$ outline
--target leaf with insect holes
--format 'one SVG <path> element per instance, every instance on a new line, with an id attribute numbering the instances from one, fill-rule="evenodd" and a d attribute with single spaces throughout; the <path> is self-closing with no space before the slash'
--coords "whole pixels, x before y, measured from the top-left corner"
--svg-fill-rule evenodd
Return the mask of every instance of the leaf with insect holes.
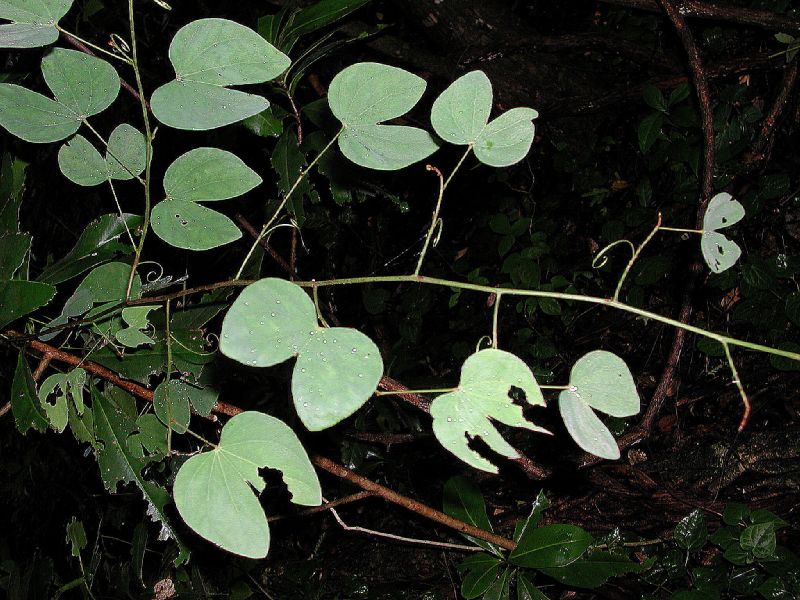
<path id="1" fill-rule="evenodd" d="M 169 47 L 169 57 L 176 74 L 176 79 L 156 89 L 151 99 L 153 113 L 164 125 L 185 130 L 207 130 L 238 122 L 266 110 L 270 104 L 264 97 L 231 89 L 225 86 L 263 83 L 274 79 L 289 67 L 290 59 L 250 28 L 229 20 L 217 18 L 206 18 L 190 22 L 176 33 Z"/>
<path id="2" fill-rule="evenodd" d="M 511 109 L 489 123 L 493 97 L 491 82 L 482 71 L 473 71 L 462 76 L 450 85 L 433 103 L 431 114 L 431 122 L 437 134 L 448 142 L 460 145 L 471 145 L 478 160 L 490 166 L 505 167 L 517 163 L 528 154 L 534 138 L 535 128 L 532 121 L 539 116 L 536 110 L 522 107 Z"/>
<path id="3" fill-rule="evenodd" d="M 343 128 L 338 140 L 340 150 L 350 160 L 361 166 L 378 170 L 398 170 L 426 158 L 438 149 L 438 144 L 428 132 L 415 127 L 379 124 L 382 122 L 402 116 L 415 106 L 425 91 L 426 83 L 423 79 L 402 69 L 377 63 L 365 62 L 349 66 L 335 76 L 329 88 L 328 103 L 334 115 L 342 124 Z"/>
<path id="4" fill-rule="evenodd" d="M 56 41 L 59 37 L 59 33 L 56 27 L 57 23 L 69 10 L 74 0 L 0 0 L 0 18 L 11 22 L 0 25 L 0 48 L 30 48 L 48 45 Z"/>
<path id="5" fill-rule="evenodd" d="M 152 229 L 162 240 L 175 247 L 192 250 L 206 250 L 230 243 L 241 237 L 241 231 L 229 218 L 221 213 L 195 203 L 224 200 L 239 196 L 253 189 L 262 182 L 262 178 L 233 153 L 219 149 L 203 147 L 192 150 L 177 158 L 168 168 L 164 177 L 164 188 L 168 198 L 155 206 L 152 215 Z"/>
<path id="6" fill-rule="evenodd" d="M 720 273 L 735 265 L 741 255 L 741 248 L 734 242 L 717 230 L 731 226 L 739 222 L 745 215 L 745 208 L 727 192 L 716 194 L 709 202 L 703 221 L 703 232 L 701 236 L 701 249 L 705 262 L 714 273 Z"/>
<path id="7" fill-rule="evenodd" d="M 368 401 L 374 392 L 383 373 L 383 362 L 377 347 L 367 336 L 354 329 L 342 327 L 319 327 L 313 302 L 301 288 L 290 282 L 275 278 L 266 278 L 249 285 L 234 302 L 223 320 L 220 349 L 223 354 L 248 366 L 269 368 L 297 356 L 292 377 L 292 396 L 299 418 L 309 430 L 317 431 L 333 426 L 351 415 Z"/>
<path id="8" fill-rule="evenodd" d="M 640 411 L 640 401 L 633 378 L 625 362 L 613 353 L 599 350 L 586 354 L 577 361 L 571 370 L 569 388 L 559 394 L 559 409 L 567 430 L 579 446 L 586 451 L 602 458 L 617 459 L 620 455 L 618 446 L 612 434 L 596 415 L 592 408 L 616 417 L 624 417 L 636 414 Z"/>
<path id="9" fill-rule="evenodd" d="M 15 84 L 0 83 L 0 125 L 16 136 L 28 142 L 44 143 L 62 140 L 75 133 L 84 119 L 99 113 L 108 108 L 117 97 L 120 87 L 120 79 L 114 67 L 104 60 L 81 52 L 59 48 L 55 48 L 43 58 L 41 68 L 45 81 L 54 95 L 54 100 Z"/>
<path id="10" fill-rule="evenodd" d="M 431 415 L 433 419 L 433 432 L 441 444 L 449 451 L 474 468 L 496 473 L 498 468 L 470 447 L 470 438 L 479 438 L 495 452 L 509 458 L 518 458 L 519 454 L 502 437 L 491 421 L 496 421 L 506 425 L 543 433 L 550 432 L 527 421 L 523 415 L 522 407 L 514 402 L 510 396 L 513 387 L 524 392 L 526 404 L 544 406 L 544 401 L 540 387 L 528 366 L 515 355 L 496 349 L 485 349 L 472 354 L 463 364 L 459 386 L 454 391 L 438 396 L 431 405 Z"/>
<path id="11" fill-rule="evenodd" d="M 313 506 L 321 504 L 321 488 L 315 471 L 302 445 L 292 430 L 281 421 L 262 413 L 250 411 L 235 415 L 223 428 L 218 445 L 212 451 L 194 455 L 181 466 L 176 476 L 173 491 L 175 504 L 181 517 L 196 533 L 227 551 L 251 558 L 264 558 L 269 550 L 270 537 L 267 519 L 256 495 L 264 490 L 265 482 L 259 474 L 259 468 L 279 469 L 296 505 Z"/>

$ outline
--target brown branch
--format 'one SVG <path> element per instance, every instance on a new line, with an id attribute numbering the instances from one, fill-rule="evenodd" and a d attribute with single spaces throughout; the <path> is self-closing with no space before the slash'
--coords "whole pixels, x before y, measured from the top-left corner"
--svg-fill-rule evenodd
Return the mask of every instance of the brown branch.
<path id="1" fill-rule="evenodd" d="M 32 374 L 33 381 L 38 381 L 42 375 L 49 365 L 52 359 L 49 355 L 45 354 L 41 359 L 35 370 Z"/>
<path id="2" fill-rule="evenodd" d="M 512 550 L 516 549 L 516 543 L 511 540 L 468 524 L 410 498 L 402 495 L 388 488 L 370 480 L 322 456 L 314 455 L 310 458 L 314 464 L 328 472 L 363 489 L 381 497 L 390 502 L 462 533 L 489 542 L 507 550 Z"/>
<path id="3" fill-rule="evenodd" d="M 729 6 L 695 0 L 681 0 L 679 7 L 682 15 L 686 17 L 723 21 L 754 26 L 776 31 L 800 31 L 800 19 L 774 12 Z M 659 0 L 598 0 L 603 3 L 655 12 L 659 11 Z"/>
<path id="4" fill-rule="evenodd" d="M 362 491 L 335 500 L 323 503 L 319 506 L 313 507 L 300 511 L 295 514 L 279 515 L 268 517 L 268 522 L 273 522 L 297 516 L 306 516 L 326 511 L 332 508 L 351 503 L 375 496 L 374 492 Z"/>
<path id="5" fill-rule="evenodd" d="M 742 159 L 742 166 L 745 172 L 751 172 L 763 166 L 769 158 L 775 139 L 774 132 L 796 86 L 798 75 L 798 61 L 793 61 L 791 65 L 785 70 L 779 91 L 768 114 L 764 119 L 758 135 L 751 148 Z"/>

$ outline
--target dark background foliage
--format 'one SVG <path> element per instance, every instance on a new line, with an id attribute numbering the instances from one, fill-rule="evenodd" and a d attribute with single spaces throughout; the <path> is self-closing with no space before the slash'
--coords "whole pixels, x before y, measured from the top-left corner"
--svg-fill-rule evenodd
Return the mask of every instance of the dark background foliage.
<path id="1" fill-rule="evenodd" d="M 427 274 L 484 283 L 609 295 L 628 257 L 620 247 L 602 269 L 591 266 L 596 251 L 619 238 L 643 239 L 661 212 L 667 225 L 693 228 L 702 162 L 699 112 L 683 49 L 656 2 L 552 2 L 492 0 L 375 0 L 356 12 L 335 35 L 343 38 L 370 31 L 368 38 L 343 46 L 310 68 L 295 93 L 307 140 L 326 123 L 314 106 L 335 72 L 356 61 L 373 60 L 403 67 L 426 78 L 430 91 L 408 119 L 425 127 L 430 101 L 466 70 L 484 69 L 493 82 L 497 110 L 525 104 L 540 111 L 533 150 L 524 162 L 504 171 L 468 163 L 447 193 L 440 242 L 428 256 Z M 455 598 L 459 556 L 342 531 L 329 515 L 290 518 L 274 523 L 271 556 L 260 563 L 232 558 L 185 532 L 194 547 L 191 566 L 174 572 L 170 544 L 161 542 L 137 492 L 105 494 L 94 459 L 69 435 L 18 434 L 9 415 L 0 419 L 0 561 L 32 598 L 45 597 L 80 574 L 63 538 L 71 516 L 83 520 L 90 542 L 83 566 L 94 574 L 95 597 L 152 597 L 155 582 L 170 577 L 187 597 L 355 598 Z M 800 433 L 797 366 L 742 352 L 736 358 L 755 407 L 748 429 L 736 435 L 741 404 L 718 347 L 689 337 L 662 408 L 643 442 L 623 453 L 623 460 L 580 468 L 582 458 L 550 407 L 539 420 L 556 433 L 554 440 L 509 430 L 507 439 L 555 473 L 545 481 L 533 481 L 507 462 L 498 477 L 478 478 L 499 531 L 526 515 L 540 488 L 554 503 L 544 520 L 575 523 L 601 535 L 616 528 L 645 537 L 662 535 L 695 507 L 706 508 L 712 525 L 728 500 L 768 508 L 796 527 L 800 484 Z M 796 72 L 773 33 L 796 33 L 799 18 L 790 0 L 722 2 L 734 16 L 688 20 L 710 78 L 717 154 L 715 188 L 728 190 L 746 206 L 747 216 L 735 231 L 745 255 L 739 265 L 719 276 L 701 273 L 692 297 L 692 323 L 750 340 L 798 350 L 800 247 Z M 303 228 L 297 247 L 297 271 L 302 279 L 409 273 L 413 269 L 433 207 L 437 182 L 420 164 L 388 176 L 335 160 L 312 178 L 313 190 L 293 215 Z M 325 314 L 370 335 L 382 350 L 389 374 L 413 389 L 455 384 L 461 364 L 492 326 L 485 296 L 392 284 L 320 293 Z M 525 359 L 545 384 L 563 382 L 574 359 L 595 347 L 626 357 L 646 406 L 665 368 L 673 334 L 669 328 L 602 309 L 547 300 L 505 301 L 500 328 L 501 345 Z M 429 418 L 409 405 L 384 396 L 332 431 L 303 438 L 304 444 L 431 506 L 440 506 L 443 481 L 456 474 L 476 475 L 442 450 L 431 435 Z M 21 227 L 34 235 L 33 271 L 65 253 L 91 219 L 110 210 L 104 188 L 74 187 L 56 169 L 57 145 L 27 145 L 3 135 L 3 150 L 29 163 Z M 223 16 L 253 27 L 286 2 L 175 2 L 170 13 L 147 1 L 138 6 L 145 88 L 152 91 L 171 72 L 165 52 L 176 29 L 200 16 Z M 622 296 L 627 303 L 667 315 L 677 314 L 698 249 L 697 239 L 661 234 L 637 262 Z M 205 143 L 234 151 L 264 177 L 266 184 L 224 208 L 258 225 L 279 188 L 269 160 L 277 140 L 236 125 L 205 135 Z M 260 409 L 298 425 L 289 406 L 286 372 L 279 367 L 264 375 L 222 361 L 222 395 L 239 406 Z M 171 249 L 151 237 L 146 252 L 174 276 L 189 275 L 194 285 L 228 278 L 251 242 L 248 238 L 221 251 L 201 255 Z M 341 509 L 347 522 L 411 537 L 452 539 L 448 533 L 375 498 Z M 64 21 L 67 29 L 100 43 L 112 32 L 127 32 L 127 13 L 115 3 L 87 0 Z M 574 597 L 633 598 L 645 593 L 661 598 L 687 584 L 680 572 L 665 588 L 634 576 Z M 37 51 L 3 54 L 3 78 L 40 89 Z M 156 183 L 173 158 L 197 143 L 197 134 L 160 131 L 153 172 Z M 138 105 L 126 95 L 97 122 L 104 131 L 121 119 L 138 124 Z M 737 22 L 738 8 L 760 9 L 794 24 L 794 30 Z M 124 211 L 141 212 L 135 182 L 119 188 Z M 279 228 L 270 241 L 282 257 L 291 255 L 292 232 Z M 0 384 L 9 389 L 15 354 L 4 348 Z M 286 512 L 285 492 L 264 495 L 273 515 Z M 447 149 L 430 160 L 447 173 L 459 156 Z M 324 479 L 325 495 L 336 497 L 353 491 L 339 481 Z M 266 255 L 261 273 L 285 276 Z M 780 540 L 789 547 L 798 542 L 795 528 Z M 637 423 L 610 422 L 618 435 Z M 290 112 L 286 98 L 275 94 L 273 103 Z M 146 536 L 143 569 L 134 568 Z M 777 105 L 781 111 L 774 123 L 765 118 Z"/>

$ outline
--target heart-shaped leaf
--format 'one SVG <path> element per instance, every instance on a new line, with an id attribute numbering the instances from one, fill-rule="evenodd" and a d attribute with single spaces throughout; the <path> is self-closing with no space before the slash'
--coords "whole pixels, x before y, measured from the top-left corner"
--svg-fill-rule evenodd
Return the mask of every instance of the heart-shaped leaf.
<path id="1" fill-rule="evenodd" d="M 462 76 L 455 81 L 434 101 L 431 112 L 431 124 L 438 135 L 447 142 L 460 145 L 474 144 L 486 126 L 491 112 L 493 96 L 492 84 L 483 71 L 472 71 Z"/>
<path id="2" fill-rule="evenodd" d="M 75 184 L 83 186 L 93 186 L 98 185 L 106 181 L 108 177 L 108 170 L 106 161 L 95 148 L 84 136 L 77 134 L 60 148 L 58 155 L 58 165 L 63 175 Z"/>
<path id="3" fill-rule="evenodd" d="M 48 45 L 56 41 L 59 35 L 56 24 L 68 11 L 74 0 L 0 0 L 0 18 L 12 22 L 0 25 L 0 47 L 9 48 L 30 48 Z"/>
<path id="4" fill-rule="evenodd" d="M 531 405 L 545 405 L 541 390 L 528 366 L 515 355 L 496 349 L 485 349 L 471 355 L 462 366 L 461 379 L 457 389 L 437 397 L 430 406 L 433 419 L 433 432 L 444 447 L 465 462 L 478 469 L 496 473 L 498 468 L 469 446 L 470 439 L 478 437 L 494 451 L 509 458 L 519 458 L 517 451 L 505 441 L 494 426 L 492 420 L 511 426 L 544 433 L 548 431 L 531 423 L 524 418 L 522 408 L 511 399 L 512 387 L 524 392 L 526 402 Z"/>
<path id="5" fill-rule="evenodd" d="M 253 189 L 262 182 L 262 178 L 233 153 L 215 148 L 202 147 L 190 151 L 177 158 L 168 168 L 164 176 L 164 188 L 169 199 L 185 201 L 211 201 L 229 199 L 239 196 Z"/>
<path id="6" fill-rule="evenodd" d="M 735 224 L 745 216 L 745 208 L 729 194 L 724 192 L 716 195 L 709 202 L 703 221 L 703 232 L 701 236 L 701 250 L 705 261 L 710 269 L 715 273 L 720 273 L 735 265 L 741 255 L 741 249 L 736 243 L 716 231 Z"/>
<path id="7" fill-rule="evenodd" d="M 341 121 L 343 128 L 338 140 L 340 149 L 345 156 L 360 166 L 380 170 L 397 170 L 424 159 L 437 149 L 438 145 L 429 133 L 421 129 L 405 126 L 379 125 L 380 122 L 402 116 L 418 102 L 426 88 L 426 82 L 419 77 L 402 69 L 377 63 L 358 63 L 345 68 L 333 78 L 329 89 L 328 100 L 332 113 Z"/>
<path id="8" fill-rule="evenodd" d="M 154 115 L 164 124 L 178 129 L 207 130 L 237 122 L 266 110 L 270 103 L 263 97 L 229 89 L 224 86 L 262 83 L 275 78 L 290 66 L 289 58 L 271 45 L 253 30 L 232 21 L 216 18 L 206 18 L 191 22 L 178 31 L 170 44 L 169 56 L 176 73 L 176 79 L 157 89 L 152 96 L 151 104 Z"/>
<path id="9" fill-rule="evenodd" d="M 256 367 L 272 366 L 297 356 L 292 378 L 292 395 L 298 415 L 308 430 L 316 431 L 331 427 L 354 413 L 372 396 L 383 373 L 383 363 L 378 349 L 368 337 L 354 329 L 340 327 L 323 328 L 318 325 L 314 304 L 301 288 L 287 281 L 274 278 L 266 278 L 248 286 L 233 303 L 223 322 L 220 349 L 223 354 L 244 364 Z"/>
<path id="10" fill-rule="evenodd" d="M 110 178 L 118 180 L 129 180 L 141 174 L 146 166 L 146 141 L 144 135 L 133 126 L 123 123 L 116 127 L 109 137 L 106 156 L 107 168 Z"/>
<path id="11" fill-rule="evenodd" d="M 0 124 L 14 135 L 29 142 L 44 143 L 61 140 L 75 133 L 83 120 L 106 109 L 117 97 L 120 87 L 120 79 L 115 69 L 107 61 L 77 51 L 55 48 L 42 61 L 42 71 L 46 82 L 54 94 L 55 100 L 14 84 L 0 84 Z"/>
<path id="12" fill-rule="evenodd" d="M 252 558 L 262 558 L 267 555 L 270 539 L 267 519 L 259 501 L 253 491 L 262 492 L 266 484 L 258 472 L 261 467 L 280 470 L 296 505 L 313 506 L 321 504 L 321 490 L 318 478 L 303 447 L 292 430 L 282 422 L 265 414 L 250 411 L 242 413 L 232 418 L 223 428 L 219 443 L 214 450 L 193 456 L 178 470 L 173 490 L 175 504 L 182 518 L 198 534 L 229 552 Z"/>
<path id="13" fill-rule="evenodd" d="M 559 409 L 568 431 L 579 446 L 588 452 L 604 458 L 614 459 L 619 458 L 619 449 L 612 435 L 608 429 L 593 412 L 592 407 L 614 417 L 625 417 L 638 413 L 640 409 L 640 401 L 633 378 L 625 362 L 613 353 L 599 350 L 588 353 L 580 358 L 573 367 L 570 376 L 569 388 L 559 394 Z"/>
<path id="14" fill-rule="evenodd" d="M 241 236 L 241 231 L 228 217 L 218 212 L 195 203 L 175 200 L 166 200 L 157 204 L 153 209 L 151 225 L 157 236 L 174 247 L 198 251 L 212 249 L 238 240 Z"/>
<path id="15" fill-rule="evenodd" d="M 520 161 L 528 154 L 534 138 L 535 128 L 532 121 L 538 117 L 538 112 L 533 109 L 520 107 L 509 110 L 487 124 L 476 141 L 474 148 L 475 156 L 484 164 L 495 167 L 504 167 L 512 165 Z"/>

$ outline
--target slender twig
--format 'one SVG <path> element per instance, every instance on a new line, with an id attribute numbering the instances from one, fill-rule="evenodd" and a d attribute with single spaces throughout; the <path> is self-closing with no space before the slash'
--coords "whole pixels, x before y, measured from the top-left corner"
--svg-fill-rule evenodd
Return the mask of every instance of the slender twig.
<path id="1" fill-rule="evenodd" d="M 130 58 L 122 55 L 116 54 L 79 37 L 75 34 L 65 30 L 56 23 L 55 28 L 66 37 L 68 41 L 73 40 L 85 47 L 90 48 L 95 51 L 114 59 L 130 65 L 132 62 Z"/>
<path id="2" fill-rule="evenodd" d="M 428 389 L 403 389 L 380 391 L 375 392 L 375 396 L 400 395 L 439 394 L 451 392 L 458 388 L 430 388 Z"/>
<path id="3" fill-rule="evenodd" d="M 502 293 L 498 292 L 494 296 L 494 301 L 492 325 L 492 348 L 497 349 L 499 344 L 498 322 L 499 320 L 499 311 L 502 297 Z"/>
<path id="4" fill-rule="evenodd" d="M 645 239 L 634 251 L 630 259 L 622 273 L 619 279 L 612 298 L 613 301 L 618 301 L 620 293 L 631 268 L 632 268 L 641 253 L 659 230 L 662 219 L 659 211 L 656 225 L 650 233 Z"/>
<path id="5" fill-rule="evenodd" d="M 330 508 L 357 502 L 364 499 L 374 497 L 375 494 L 365 491 L 361 491 L 338 499 L 323 503 L 319 506 L 311 507 L 298 512 L 294 514 L 278 515 L 272 516 L 267 518 L 268 522 L 274 522 L 298 516 L 306 516 L 323 512 Z"/>
<path id="6" fill-rule="evenodd" d="M 271 246 L 267 240 L 259 237 L 259 233 L 247 219 L 242 215 L 237 213 L 234 218 L 238 225 L 255 240 L 258 240 L 259 245 L 269 254 L 286 274 L 291 277 L 293 274 L 292 266 Z"/>
<path id="7" fill-rule="evenodd" d="M 747 394 L 744 388 L 737 370 L 728 344 L 722 344 L 724 349 L 728 364 L 731 371 L 733 382 L 737 388 L 743 404 L 743 411 L 738 428 L 738 432 L 742 432 L 748 423 L 751 410 L 751 405 Z"/>
<path id="8" fill-rule="evenodd" d="M 33 381 L 37 381 L 40 379 L 44 372 L 50 364 L 52 360 L 51 356 L 45 355 L 42 358 L 36 368 L 32 374 Z"/>

